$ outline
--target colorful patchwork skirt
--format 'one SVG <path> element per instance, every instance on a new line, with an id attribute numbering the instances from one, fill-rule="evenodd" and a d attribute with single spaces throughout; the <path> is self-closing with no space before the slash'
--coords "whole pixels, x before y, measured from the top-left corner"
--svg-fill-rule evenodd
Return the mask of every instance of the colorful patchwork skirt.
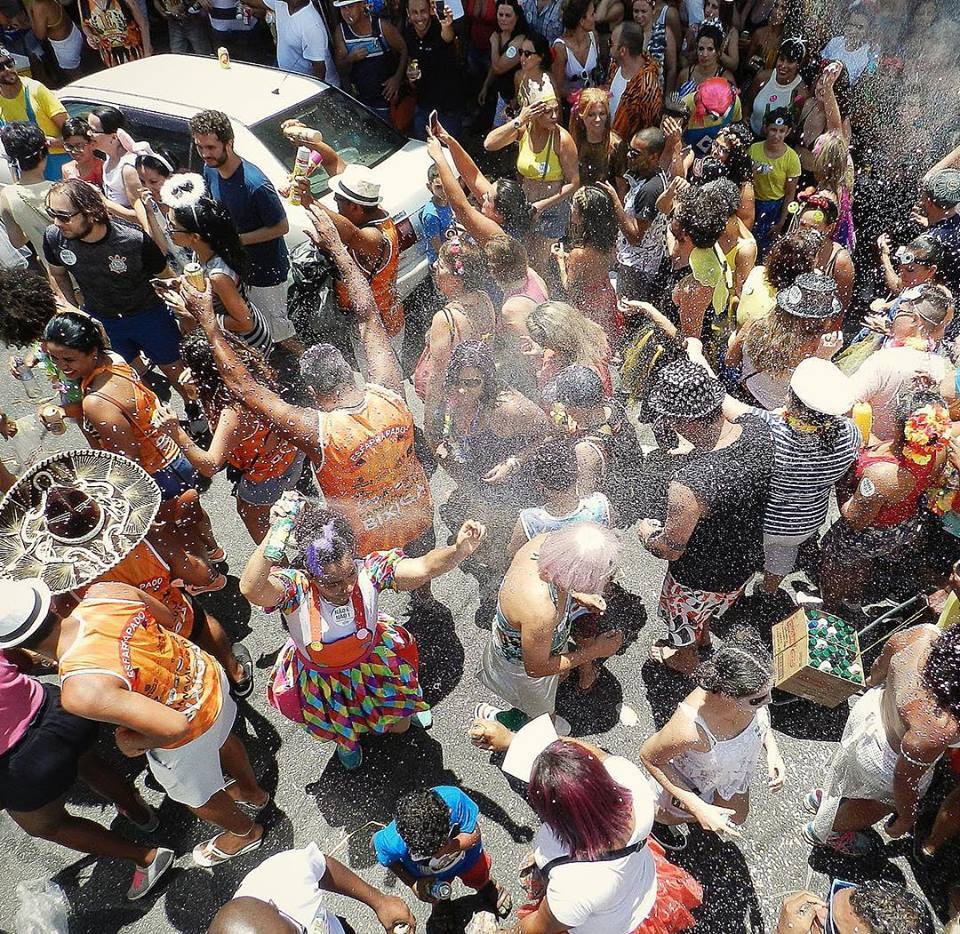
<path id="1" fill-rule="evenodd" d="M 268 698 L 273 706 L 290 719 L 301 722 L 308 733 L 322 740 L 332 740 L 349 751 L 356 749 L 362 735 L 369 733 L 385 733 L 392 725 L 430 708 L 423 698 L 418 678 L 418 653 L 415 640 L 406 629 L 388 617 L 382 617 L 377 621 L 375 643 L 366 659 L 353 667 L 332 673 L 319 671 L 304 660 L 291 639 L 283 649 L 272 672 Z M 300 701 L 292 713 L 289 703 L 280 699 L 291 694 Z"/>

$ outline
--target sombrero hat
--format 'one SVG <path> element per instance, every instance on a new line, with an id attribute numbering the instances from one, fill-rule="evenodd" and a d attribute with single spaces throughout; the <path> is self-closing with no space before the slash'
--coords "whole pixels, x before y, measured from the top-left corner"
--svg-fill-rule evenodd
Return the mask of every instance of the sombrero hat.
<path id="1" fill-rule="evenodd" d="M 55 596 L 92 583 L 126 557 L 146 535 L 160 506 L 161 494 L 156 482 L 136 463 L 120 455 L 104 451 L 85 449 L 60 453 L 40 461 L 19 478 L 0 503 L 0 579 L 40 578 Z"/>

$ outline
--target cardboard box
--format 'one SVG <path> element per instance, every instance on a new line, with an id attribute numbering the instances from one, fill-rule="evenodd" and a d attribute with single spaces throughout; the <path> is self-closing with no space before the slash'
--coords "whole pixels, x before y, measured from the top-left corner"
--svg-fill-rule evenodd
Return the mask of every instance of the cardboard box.
<path id="1" fill-rule="evenodd" d="M 774 685 L 779 689 L 827 707 L 834 707 L 863 690 L 863 683 L 849 680 L 811 666 L 808 638 L 808 619 L 806 610 L 800 609 L 773 627 L 774 669 Z M 848 649 L 862 666 L 862 659 L 858 640 L 854 632 L 854 646 Z"/>

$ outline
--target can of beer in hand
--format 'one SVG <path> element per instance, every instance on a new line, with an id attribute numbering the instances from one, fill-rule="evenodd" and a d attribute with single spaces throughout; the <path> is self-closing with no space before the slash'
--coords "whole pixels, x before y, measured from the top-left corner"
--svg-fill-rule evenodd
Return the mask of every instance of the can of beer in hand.
<path id="1" fill-rule="evenodd" d="M 66 425 L 64 419 L 64 411 L 58 406 L 54 404 L 48 404 L 41 407 L 38 414 L 41 422 L 48 431 L 55 435 L 61 435 L 65 433 L 66 429 Z"/>
<path id="2" fill-rule="evenodd" d="M 230 68 L 230 57 L 228 49 L 225 47 L 219 47 L 217 50 L 217 56 L 221 68 L 228 69 Z"/>
<path id="3" fill-rule="evenodd" d="M 203 268 L 198 262 L 190 262 L 184 265 L 184 277 L 191 286 L 200 292 L 204 291 L 206 284 L 206 280 Z"/>
<path id="4" fill-rule="evenodd" d="M 420 65 L 417 59 L 410 59 L 408 66 L 408 76 L 411 81 L 418 81 L 421 77 L 421 70 Z"/>

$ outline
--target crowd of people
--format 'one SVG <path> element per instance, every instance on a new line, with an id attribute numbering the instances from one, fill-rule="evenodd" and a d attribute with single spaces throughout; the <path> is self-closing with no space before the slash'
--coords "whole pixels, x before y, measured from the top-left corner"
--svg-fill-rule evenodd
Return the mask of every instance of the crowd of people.
<path id="1" fill-rule="evenodd" d="M 49 432 L 74 422 L 89 443 L 0 473 L 0 806 L 27 834 L 134 867 L 128 899 L 144 898 L 174 862 L 153 807 L 95 751 L 100 723 L 112 727 L 120 754 L 145 761 L 164 794 L 216 829 L 192 859 L 208 869 L 261 848 L 270 801 L 233 726 L 253 692 L 362 776 L 364 746 L 446 716 L 425 701 L 415 634 L 379 606 L 383 590 L 409 592 L 409 616 L 431 613 L 433 580 L 458 568 L 477 582 L 482 651 L 469 738 L 519 781 L 541 825 L 521 877 L 526 902 L 515 913 L 508 880 L 493 875 L 474 800 L 453 784 L 398 795 L 394 821 L 373 837 L 376 859 L 440 914 L 457 878 L 486 901 L 470 932 L 665 934 L 694 926 L 706 884 L 669 860 L 695 833 L 738 839 L 758 771 L 776 792 L 789 780 L 769 706 L 799 703 L 775 663 L 772 625 L 799 612 L 813 653 L 839 637 L 817 614 L 862 631 L 882 608 L 919 595 L 921 610 L 865 640 L 848 670 L 850 713 L 828 770 L 798 806 L 811 814 L 797 829 L 809 846 L 856 860 L 907 834 L 919 863 L 949 866 L 960 801 L 960 411 L 955 293 L 960 286 L 960 173 L 957 12 L 950 3 L 792 0 L 445 0 L 278 0 L 162 2 L 35 0 L 17 14 L 4 7 L 0 75 L 0 139 L 15 179 L 1 190 L 0 339 Z M 160 143 L 132 138 L 123 110 L 105 105 L 71 117 L 49 87 L 95 66 L 111 67 L 165 48 L 208 56 L 213 48 L 341 85 L 382 119 L 427 143 L 429 199 L 416 224 L 430 272 L 406 301 L 397 293 L 402 238 L 375 170 L 345 161 L 316 128 L 288 119 L 281 132 L 327 171 L 331 198 L 317 199 L 305 177 L 280 190 L 237 149 L 230 117 L 215 109 L 195 114 L 188 127 L 203 173 L 186 172 Z M 363 901 L 391 934 L 415 931 L 415 915 L 313 844 L 263 860 L 215 917 L 211 932 L 351 930 L 322 906 L 324 889 Z M 570 737 L 571 724 L 556 711 L 559 687 L 603 698 L 605 661 L 619 652 L 649 663 L 687 693 L 660 729 L 620 756 Z M 901 884 L 871 880 L 786 897 L 778 934 L 923 934 L 929 910 Z M 278 615 L 285 642 L 267 677 L 205 604 L 243 564 L 203 506 L 212 478 L 225 471 L 253 550 L 238 579 L 243 599 Z M 331 308 L 313 304 L 293 275 L 286 198 L 306 208 L 310 253 L 330 268 Z M 642 660 L 618 575 L 662 566 L 656 636 Z M 65 806 L 79 777 L 157 846 L 134 842 Z M 938 912 L 960 931 L 960 883 L 948 871 Z M 0 434 L 15 438 L 19 424 L 3 415 Z M 20 54 L 47 83 L 18 72 Z M 810 665 L 839 676 L 825 654 Z"/>

